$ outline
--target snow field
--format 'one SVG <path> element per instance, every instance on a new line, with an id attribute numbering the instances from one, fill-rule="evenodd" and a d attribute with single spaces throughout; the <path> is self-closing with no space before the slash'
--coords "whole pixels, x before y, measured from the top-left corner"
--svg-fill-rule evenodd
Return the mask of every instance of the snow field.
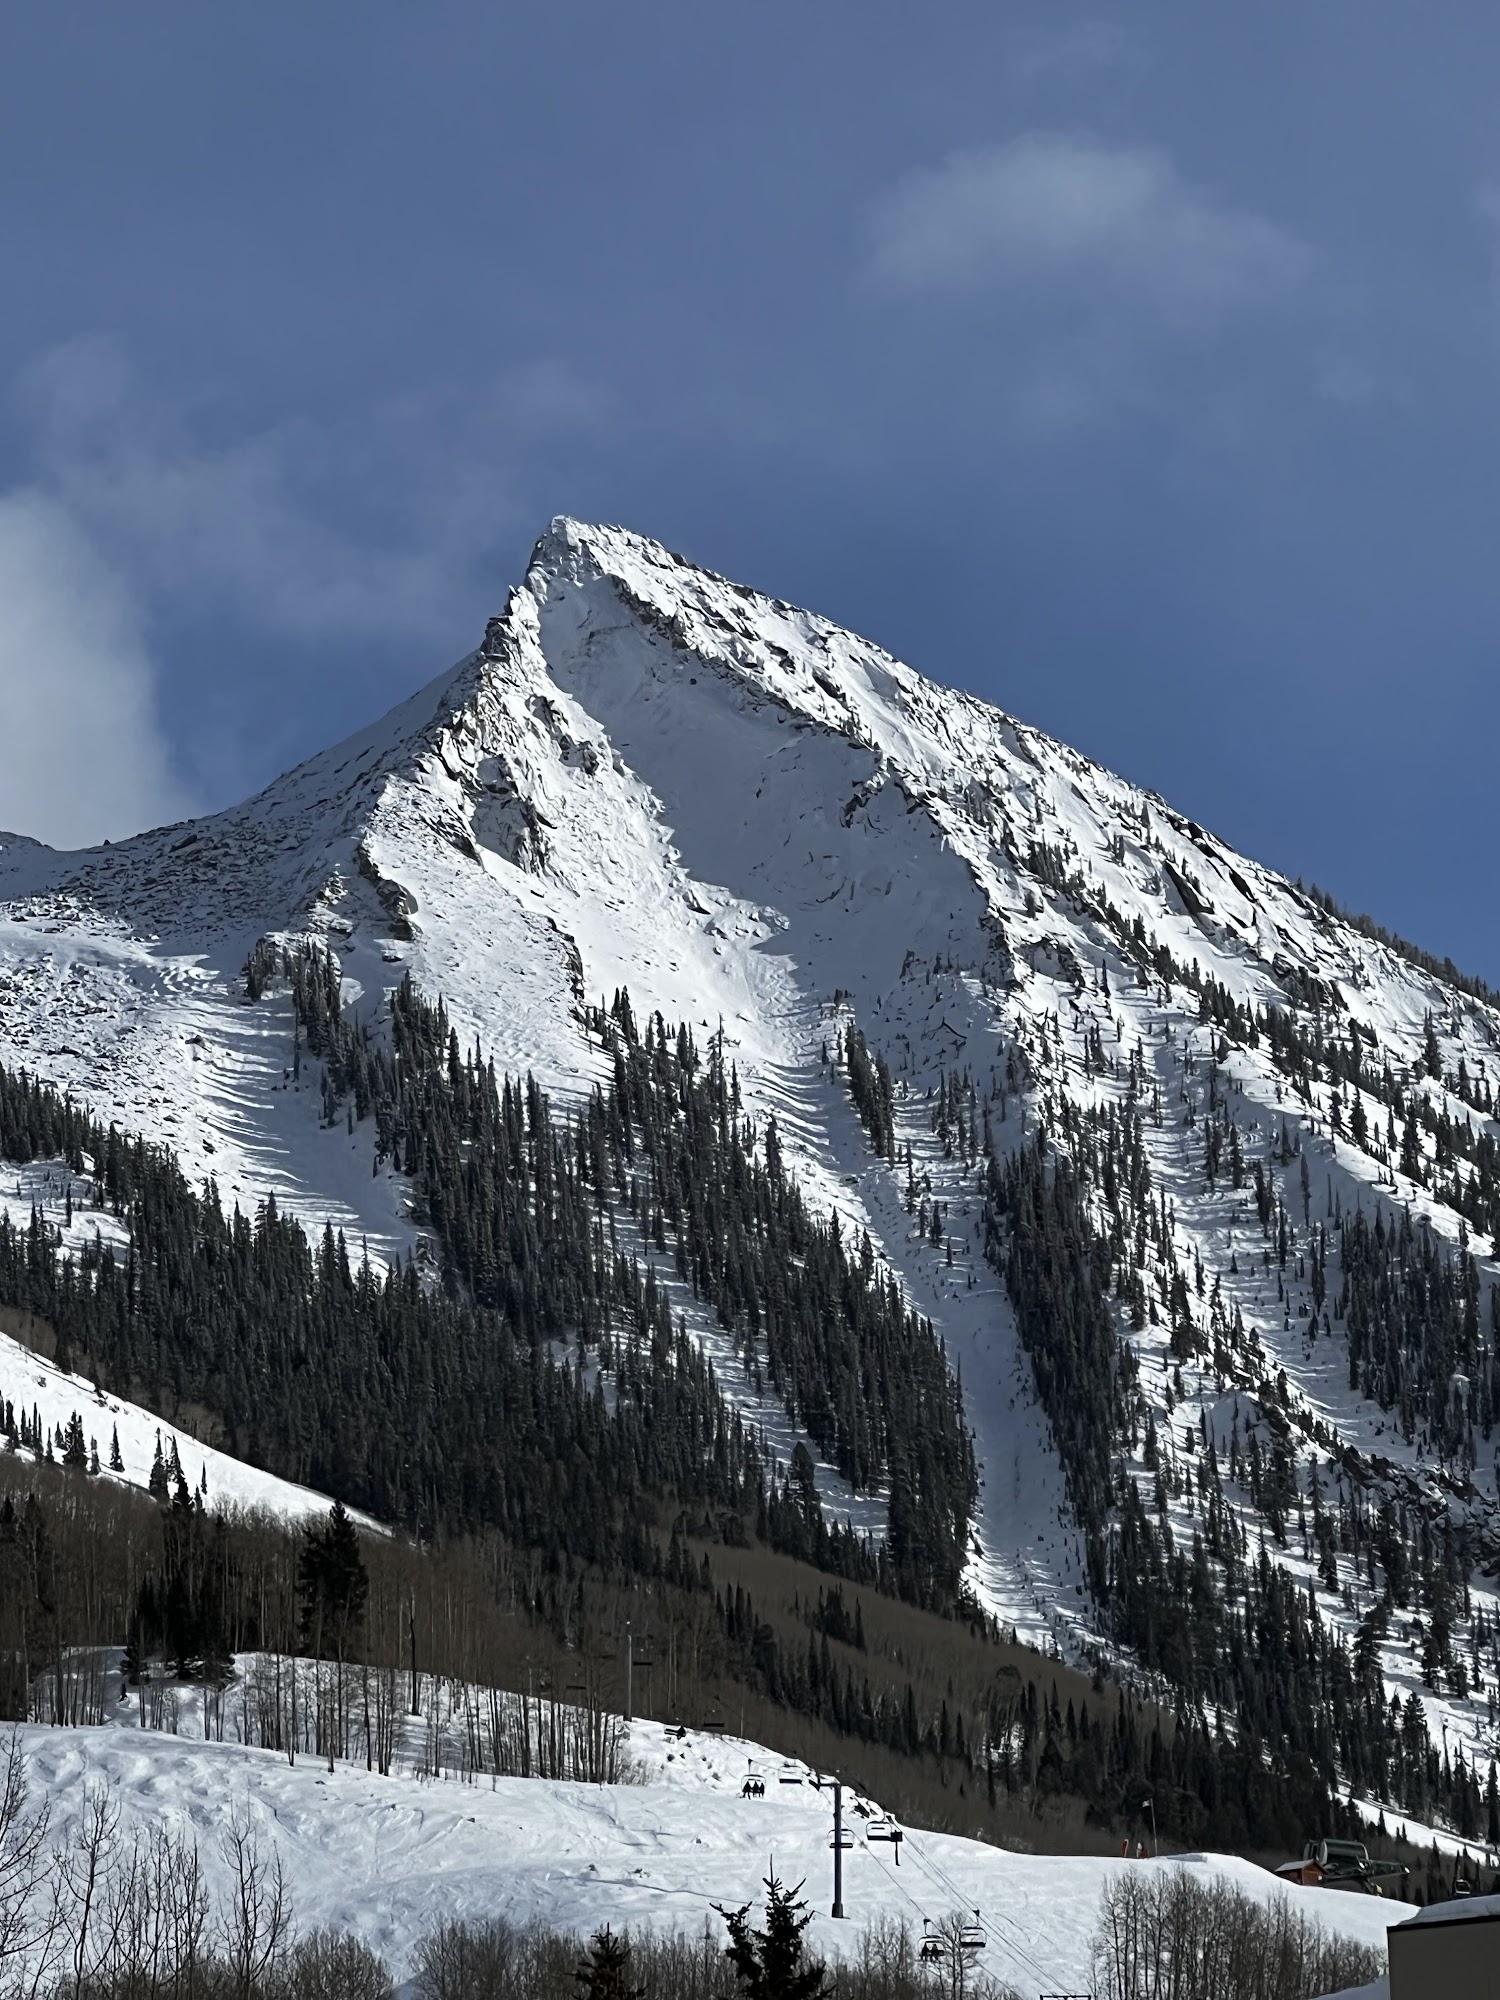
<path id="1" fill-rule="evenodd" d="M 195 1841 L 214 1894 L 226 1883 L 223 1837 L 237 1820 L 283 1861 L 299 1929 L 329 1922 L 355 1931 L 406 1978 L 420 1937 L 442 1920 L 502 1918 L 588 1932 L 604 1923 L 698 1934 L 706 1922 L 718 1933 L 713 1906 L 753 1900 L 772 1866 L 788 1883 L 804 1879 L 816 1916 L 809 1938 L 822 1955 L 851 1954 L 863 1927 L 893 1916 L 921 1925 L 978 1907 L 987 1942 L 982 1967 L 1027 1994 L 1087 1990 L 1091 1939 L 1104 1886 L 1121 1869 L 1185 1867 L 1205 1883 L 1221 1879 L 1261 1901 L 1289 1893 L 1334 1932 L 1377 1945 L 1404 1906 L 1329 1892 L 1285 1891 L 1264 1871 L 1232 1858 L 1201 1855 L 1145 1863 L 1018 1855 L 953 1836 L 908 1832 L 899 1849 L 867 1840 L 854 1794 L 845 1793 L 845 1817 L 855 1842 L 844 1858 L 845 1923 L 825 1915 L 831 1892 L 832 1792 L 808 1771 L 750 1743 L 635 1723 L 630 1748 L 644 1782 L 608 1787 L 514 1779 L 434 1782 L 299 1759 L 294 1769 L 274 1753 L 120 1726 L 91 1730 L 21 1730 L 33 1785 L 52 1801 L 54 1841 L 76 1836 L 91 1787 L 107 1786 L 119 1809 L 122 1838 L 160 1828 Z M 748 1773 L 766 1778 L 765 1800 L 742 1800 L 740 1790 Z M 179 1726 L 192 1728 L 190 1701 Z"/>

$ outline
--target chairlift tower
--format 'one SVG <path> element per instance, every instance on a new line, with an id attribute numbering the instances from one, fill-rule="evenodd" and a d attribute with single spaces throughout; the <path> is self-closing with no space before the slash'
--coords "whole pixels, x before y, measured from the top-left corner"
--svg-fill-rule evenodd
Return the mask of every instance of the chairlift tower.
<path id="1" fill-rule="evenodd" d="M 831 1918 L 841 1920 L 845 1918 L 842 1890 L 843 1823 L 842 1810 L 842 1779 L 835 1777 L 834 1784 L 834 1884 Z"/>

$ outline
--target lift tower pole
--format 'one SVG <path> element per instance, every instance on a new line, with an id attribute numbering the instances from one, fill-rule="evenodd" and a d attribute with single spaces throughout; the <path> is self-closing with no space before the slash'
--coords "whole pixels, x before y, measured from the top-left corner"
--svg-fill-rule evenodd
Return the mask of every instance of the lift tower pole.
<path id="1" fill-rule="evenodd" d="M 831 1915 L 832 1919 L 845 1919 L 845 1913 L 842 1896 L 842 1856 L 843 1852 L 842 1791 L 842 1781 L 835 1778 L 834 1789 L 834 1888 Z"/>

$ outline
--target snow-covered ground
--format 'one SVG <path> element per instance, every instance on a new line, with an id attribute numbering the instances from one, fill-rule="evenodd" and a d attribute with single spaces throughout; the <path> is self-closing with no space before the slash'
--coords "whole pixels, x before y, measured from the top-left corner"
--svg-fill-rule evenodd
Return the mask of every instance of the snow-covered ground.
<path id="1" fill-rule="evenodd" d="M 933 1138 L 929 1093 L 954 1069 L 987 1093 L 1013 1051 L 1026 1060 L 996 1138 L 1015 1144 L 1061 1105 L 1125 1101 L 1130 1061 L 1164 1110 L 1145 1130 L 1154 1190 L 1171 1203 L 1173 1248 L 1247 1328 L 1235 1382 L 1247 1423 L 1284 1372 L 1288 1410 L 1324 1428 L 1299 1443 L 1299 1481 L 1351 1446 L 1373 1483 L 1500 1525 L 1490 1449 L 1467 1485 L 1452 1480 L 1349 1387 L 1341 1337 L 1310 1338 L 1306 1275 L 1267 1273 L 1247 1191 L 1202 1189 L 1202 1113 L 1210 1090 L 1231 1098 L 1250 1154 L 1268 1157 L 1284 1125 L 1310 1165 L 1315 1222 L 1331 1201 L 1423 1216 L 1456 1245 L 1458 1218 L 1333 1128 L 1325 1092 L 1298 1100 L 1261 1052 L 1234 1049 L 1216 1071 L 1193 992 L 1143 978 L 1124 945 L 1132 924 L 1248 1004 L 1293 1008 L 1288 988 L 1310 974 L 1402 1078 L 1416 1075 L 1430 1016 L 1445 1068 L 1500 1085 L 1500 1016 L 1397 957 L 1140 789 L 974 698 L 937 685 L 828 621 L 699 571 L 626 531 L 557 521 L 479 650 L 383 720 L 228 813 L 75 856 L 0 836 L 0 1058 L 33 1066 L 131 1128 L 160 1137 L 246 1209 L 270 1194 L 313 1227 L 330 1220 L 382 1257 L 414 1245 L 400 1180 L 371 1174 L 369 1136 L 321 1126 L 316 1076 L 295 1076 L 285 996 L 246 1002 L 239 972 L 257 937 L 316 934 L 340 951 L 349 1001 L 373 1014 L 405 969 L 503 1069 L 530 1070 L 565 1104 L 595 1075 L 577 1004 L 628 986 L 636 1009 L 725 1033 L 749 1111 L 776 1117 L 786 1153 L 814 1200 L 869 1232 L 960 1367 L 984 1476 L 972 1575 L 985 1602 L 1029 1638 L 1076 1651 L 1090 1623 L 1061 1474 L 1007 1303 L 976 1250 L 973 1176 Z M 904 1176 L 871 1159 L 841 1076 L 823 1058 L 850 1014 L 897 1077 L 900 1136 L 946 1217 L 953 1260 L 922 1237 L 903 1202 Z M 1185 1365 L 1180 1398 L 1165 1365 L 1165 1326 L 1135 1337 L 1171 1483 L 1169 1518 L 1190 1533 L 1187 1428 L 1225 1420 L 1224 1389 L 1208 1367 Z M 1421 1693 L 1437 1733 L 1487 1759 L 1500 1660 L 1482 1660 L 1479 1693 L 1465 1701 L 1418 1687 L 1414 1632 L 1398 1617 L 1382 1654 L 1392 1688 Z M 1352 1632 L 1369 1594 L 1347 1557 L 1322 1613 Z M 1299 1162 L 1273 1172 L 1300 1226 Z M 1311 1581 L 1298 1534 L 1271 1555 Z M 1476 1242 L 1486 1314 L 1495 1264 Z M 1474 1579 L 1474 1604 L 1500 1610 L 1491 1581 Z M 1491 1121 L 1426 1086 L 1479 1129 Z"/>
<path id="2" fill-rule="evenodd" d="M 173 1736 L 132 1726 L 133 1708 L 117 1726 L 88 1730 L 28 1728 L 21 1734 L 34 1786 L 52 1801 L 55 1841 L 77 1833 L 90 1788 L 107 1784 L 120 1811 L 121 1836 L 158 1827 L 197 1842 L 213 1892 L 224 1885 L 223 1837 L 236 1820 L 283 1858 L 299 1928 L 330 1922 L 358 1931 L 404 1977 L 419 1937 L 446 1918 L 536 1920 L 555 1928 L 650 1926 L 692 1934 L 721 1929 L 713 1907 L 751 1901 L 772 1866 L 786 1882 L 804 1881 L 817 1914 L 810 1941 L 824 1955 L 853 1952 L 861 1929 L 884 1918 L 904 1918 L 920 1936 L 924 1922 L 978 1911 L 985 1938 L 983 1970 L 1029 1993 L 1088 1991 L 1090 1946 L 1104 1886 L 1121 1869 L 1185 1868 L 1200 1882 L 1226 1881 L 1261 1901 L 1288 1894 L 1332 1932 L 1377 1945 L 1404 1906 L 1330 1892 L 1283 1890 L 1268 1873 L 1235 1858 L 1199 1855 L 1144 1863 L 1019 1855 L 961 1838 L 910 1831 L 898 1847 L 867 1838 L 863 1802 L 844 1794 L 853 1845 L 844 1855 L 845 1922 L 830 1919 L 833 1791 L 812 1784 L 813 1773 L 750 1743 L 635 1723 L 630 1746 L 642 1782 L 608 1787 L 514 1779 L 432 1782 L 299 1758 L 294 1768 L 272 1752 L 195 1739 L 190 1701 Z M 767 1779 L 763 1801 L 740 1796 L 749 1774 Z"/>

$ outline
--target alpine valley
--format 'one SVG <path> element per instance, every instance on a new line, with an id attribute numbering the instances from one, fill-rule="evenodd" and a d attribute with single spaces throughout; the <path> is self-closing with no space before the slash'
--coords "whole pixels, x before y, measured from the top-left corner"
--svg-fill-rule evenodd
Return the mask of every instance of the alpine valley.
<path id="1" fill-rule="evenodd" d="M 1133 1843 L 1148 1804 L 1162 1842 L 1278 1858 L 1325 1834 L 1499 1847 L 1500 1517 L 1497 1500 L 1500 995 L 1228 848 L 1165 801 L 818 617 L 710 574 L 627 531 L 557 519 L 475 651 L 387 717 L 231 810 L 81 853 L 0 836 L 0 1481 L 14 1500 L 0 1596 L 0 1713 L 23 1714 L 68 1647 L 122 1643 L 182 1665 L 295 1649 L 298 1524 L 344 1502 L 370 1549 L 367 1655 L 514 1689 L 592 1659 L 610 1706 L 625 1620 L 644 1659 L 632 1697 L 662 1721 L 713 1722 L 860 1781 L 915 1822 L 1045 1847 Z M 47 1586 L 35 1537 L 92 1584 Z"/>

